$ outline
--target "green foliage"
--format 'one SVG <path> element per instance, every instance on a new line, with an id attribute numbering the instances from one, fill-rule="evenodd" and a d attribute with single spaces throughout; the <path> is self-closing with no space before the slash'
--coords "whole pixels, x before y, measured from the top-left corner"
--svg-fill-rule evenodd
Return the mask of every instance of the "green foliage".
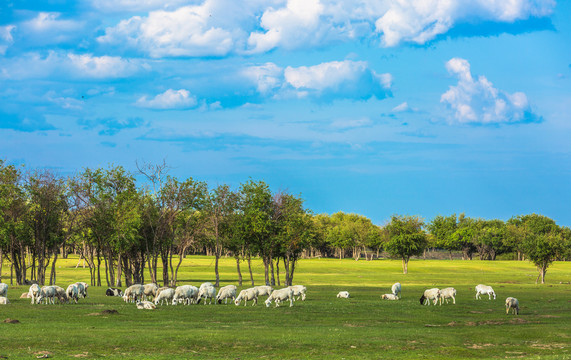
<path id="1" fill-rule="evenodd" d="M 403 272 L 407 274 L 407 265 L 411 256 L 421 255 L 427 247 L 428 243 L 426 234 L 422 228 L 424 224 L 423 220 L 416 216 L 408 216 L 392 215 L 390 223 L 385 226 L 389 236 L 389 240 L 385 247 L 391 256 L 403 258 Z"/>

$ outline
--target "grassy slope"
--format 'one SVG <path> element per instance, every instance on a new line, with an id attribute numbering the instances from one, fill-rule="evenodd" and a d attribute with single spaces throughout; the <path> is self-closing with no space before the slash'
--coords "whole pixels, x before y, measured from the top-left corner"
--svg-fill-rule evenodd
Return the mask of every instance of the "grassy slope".
<path id="1" fill-rule="evenodd" d="M 105 288 L 89 288 L 90 297 L 77 305 L 32 306 L 27 299 L 16 298 L 28 287 L 11 287 L 8 292 L 12 305 L 0 307 L 0 321 L 6 318 L 19 319 L 21 324 L 0 323 L 0 356 L 23 359 L 46 350 L 53 359 L 84 355 L 89 358 L 102 357 L 165 358 L 390 358 L 494 358 L 517 357 L 570 358 L 571 328 L 571 263 L 555 263 L 547 272 L 547 285 L 535 285 L 536 269 L 527 262 L 503 261 L 412 261 L 409 265 L 409 275 L 402 275 L 400 261 L 384 260 L 370 262 L 349 260 L 320 259 L 300 261 L 294 282 L 308 285 L 308 299 L 304 302 L 297 302 L 293 308 L 217 306 L 164 306 L 154 311 L 141 311 L 117 298 L 108 298 L 103 295 Z M 213 259 L 205 257 L 188 257 L 180 275 L 181 283 L 199 284 L 213 279 Z M 457 305 L 420 306 L 418 299 L 425 288 L 454 286 L 458 290 Z M 64 287 L 69 283 L 89 279 L 87 269 L 74 269 L 77 259 L 59 260 L 58 283 Z M 498 295 L 498 301 L 475 300 L 473 287 L 479 283 L 492 284 Z M 224 259 L 221 268 L 222 284 L 237 283 L 234 259 Z M 380 301 L 380 295 L 390 291 L 390 286 L 397 280 L 403 284 L 403 300 L 396 302 Z M 521 316 L 506 316 L 503 302 L 508 295 L 520 299 Z M 255 277 L 257 284 L 261 284 L 263 269 L 260 262 L 256 262 Z M 352 299 L 336 299 L 335 294 L 341 290 L 350 290 Z M 117 309 L 118 315 L 92 315 L 105 309 Z M 6 271 L 5 267 L 3 282 L 8 282 Z"/>

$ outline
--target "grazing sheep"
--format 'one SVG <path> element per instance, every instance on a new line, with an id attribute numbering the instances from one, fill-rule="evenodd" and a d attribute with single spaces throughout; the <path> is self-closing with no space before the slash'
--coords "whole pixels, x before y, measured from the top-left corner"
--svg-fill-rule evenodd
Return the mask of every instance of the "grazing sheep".
<path id="1" fill-rule="evenodd" d="M 45 299 L 45 304 L 55 304 L 55 298 L 57 293 L 56 291 L 56 287 L 54 286 L 45 286 L 40 289 L 40 291 L 39 295 L 37 299 L 37 303 L 42 303 Z"/>
<path id="2" fill-rule="evenodd" d="M 248 301 L 253 299 L 253 303 L 252 307 L 256 305 L 258 300 L 258 290 L 255 288 L 249 288 L 241 291 L 237 297 L 235 298 L 234 302 L 236 306 L 240 305 L 241 301 L 244 300 L 244 306 L 246 306 Z"/>
<path id="3" fill-rule="evenodd" d="M 21 294 L 20 298 L 29 298 L 31 297 L 29 293 L 27 292 L 25 292 Z"/>
<path id="4" fill-rule="evenodd" d="M 123 296 L 123 293 L 121 289 L 115 288 L 108 288 L 106 291 L 106 296 Z"/>
<path id="5" fill-rule="evenodd" d="M 0 305 L 5 305 L 10 304 L 10 302 L 7 297 L 1 296 L 0 299 Z"/>
<path id="6" fill-rule="evenodd" d="M 264 285 L 266 286 L 255 286 L 254 289 L 256 289 L 258 296 L 270 296 L 270 295 L 273 290 L 274 289 L 270 286 Z"/>
<path id="7" fill-rule="evenodd" d="M 272 301 L 275 301 L 276 305 L 276 307 L 279 307 L 281 302 L 285 300 L 289 300 L 290 304 L 290 308 L 291 307 L 293 306 L 294 292 L 292 288 L 288 287 L 289 288 L 278 289 L 280 290 L 274 290 L 271 294 L 266 300 L 265 303 L 266 307 L 270 306 Z"/>
<path id="8" fill-rule="evenodd" d="M 173 305 L 177 305 L 177 303 L 183 303 L 189 306 L 195 300 L 198 293 L 199 289 L 194 286 L 190 285 L 183 285 L 177 287 L 173 296 L 172 303 Z"/>
<path id="9" fill-rule="evenodd" d="M 156 296 L 158 288 L 159 288 L 157 284 L 152 283 L 148 283 L 150 284 L 143 285 L 144 290 L 143 291 L 144 295 L 147 299 L 152 298 L 153 298 Z"/>
<path id="10" fill-rule="evenodd" d="M 337 298 L 349 298 L 350 296 L 349 292 L 347 291 L 341 291 L 337 294 Z"/>
<path id="11" fill-rule="evenodd" d="M 38 297 L 39 299 L 41 289 L 40 289 L 39 285 L 35 284 L 32 284 L 29 289 L 28 295 L 32 299 L 30 304 L 39 303 Z"/>
<path id="12" fill-rule="evenodd" d="M 0 283 L 0 297 L 7 297 L 7 295 L 8 285 L 4 283 Z"/>
<path id="13" fill-rule="evenodd" d="M 66 294 L 71 303 L 72 298 L 76 304 L 77 304 L 79 297 L 79 290 L 77 284 L 71 284 L 67 287 L 66 292 Z"/>
<path id="14" fill-rule="evenodd" d="M 484 294 L 482 295 L 488 294 L 489 298 L 490 301 L 491 299 L 492 294 L 495 301 L 496 297 L 496 295 L 492 287 L 490 286 L 480 284 L 475 287 L 476 293 L 475 299 L 481 299 L 480 295 Z"/>
<path id="15" fill-rule="evenodd" d="M 61 287 L 57 286 L 54 286 L 56 291 L 56 297 L 57 297 L 60 304 L 62 304 L 67 303 L 69 299 L 68 298 L 66 291 L 66 290 Z"/>
<path id="16" fill-rule="evenodd" d="M 509 310 L 512 309 L 513 309 L 513 314 L 518 315 L 519 313 L 519 302 L 517 298 L 509 297 L 507 297 L 505 302 L 506 310 L 506 314 L 509 314 Z"/>
<path id="17" fill-rule="evenodd" d="M 230 298 L 235 301 L 237 287 L 234 285 L 228 285 L 220 288 L 216 297 L 216 302 L 221 305 L 222 300 L 224 300 L 226 305 L 227 303 L 228 298 Z"/>
<path id="18" fill-rule="evenodd" d="M 199 291 L 197 297 L 197 302 L 195 303 L 199 304 L 204 297 L 204 303 L 206 306 L 206 301 L 207 299 L 209 304 L 211 304 L 213 299 L 217 298 L 216 297 L 216 288 L 210 283 L 205 283 L 200 286 Z"/>
<path id="19" fill-rule="evenodd" d="M 154 297 L 152 301 L 155 302 L 157 298 L 161 291 L 171 288 L 167 286 L 163 286 L 165 287 L 160 287 L 158 288 Z"/>
<path id="20" fill-rule="evenodd" d="M 431 289 L 425 290 L 421 298 L 420 299 L 420 304 L 423 305 L 430 305 L 430 300 L 433 300 L 433 304 L 436 305 L 440 296 L 440 290 L 437 288 L 433 288 Z"/>
<path id="21" fill-rule="evenodd" d="M 78 289 L 78 294 L 80 298 L 84 298 L 88 297 L 88 295 L 87 290 L 89 286 L 87 283 L 83 282 L 76 282 L 75 284 L 77 285 Z"/>
<path id="22" fill-rule="evenodd" d="M 399 300 L 399 297 L 396 295 L 392 293 L 390 294 L 383 294 L 381 297 L 381 299 L 390 300 Z"/>
<path id="23" fill-rule="evenodd" d="M 149 301 L 143 300 L 145 301 L 139 301 L 136 303 L 137 309 L 145 309 L 152 310 L 156 309 L 156 308 L 155 304 Z"/>
<path id="24" fill-rule="evenodd" d="M 294 300 L 296 300 L 295 297 L 296 295 L 298 301 L 301 296 L 301 300 L 304 301 L 306 297 L 306 287 L 302 285 L 296 285 L 292 286 L 289 286 L 290 290 L 291 288 L 294 294 Z"/>
<path id="25" fill-rule="evenodd" d="M 124 293 L 123 298 L 124 302 L 132 302 L 134 303 L 143 298 L 144 293 L 144 289 L 143 285 L 139 284 L 134 284 L 127 288 Z"/>
<path id="26" fill-rule="evenodd" d="M 398 281 L 397 283 L 393 284 L 391 290 L 393 295 L 394 294 L 396 296 L 400 296 L 401 290 L 401 285 Z"/>
<path id="27" fill-rule="evenodd" d="M 154 300 L 155 305 L 161 304 L 162 306 L 162 302 L 165 301 L 167 306 L 171 300 L 172 301 L 175 294 L 175 290 L 171 288 L 163 288 L 163 289 L 157 292 L 157 295 Z"/>
<path id="28" fill-rule="evenodd" d="M 441 306 L 443 298 L 448 304 L 448 299 L 452 299 L 453 300 L 453 304 L 455 304 L 456 289 L 455 289 L 451 287 L 447 287 L 449 288 L 442 289 L 440 292 L 439 300 Z"/>

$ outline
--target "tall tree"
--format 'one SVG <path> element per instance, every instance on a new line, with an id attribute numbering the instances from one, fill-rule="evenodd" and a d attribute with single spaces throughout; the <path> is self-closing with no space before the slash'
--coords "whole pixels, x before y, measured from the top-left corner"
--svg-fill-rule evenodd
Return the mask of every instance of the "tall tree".
<path id="1" fill-rule="evenodd" d="M 407 216 L 393 215 L 390 222 L 385 227 L 390 235 L 389 242 L 384 246 L 391 256 L 402 258 L 403 273 L 408 274 L 408 263 L 411 256 L 417 256 L 422 254 L 427 245 L 427 237 L 422 228 L 424 224 L 423 220 L 416 216 Z"/>

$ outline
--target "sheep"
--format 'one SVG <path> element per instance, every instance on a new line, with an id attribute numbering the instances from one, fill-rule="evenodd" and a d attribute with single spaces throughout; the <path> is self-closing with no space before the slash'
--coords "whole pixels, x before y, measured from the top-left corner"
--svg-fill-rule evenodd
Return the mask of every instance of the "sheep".
<path id="1" fill-rule="evenodd" d="M 143 285 L 139 284 L 134 284 L 127 288 L 124 293 L 123 298 L 124 302 L 135 302 L 140 299 L 142 299 L 144 293 L 144 289 Z"/>
<path id="2" fill-rule="evenodd" d="M 158 285 L 154 283 L 148 283 L 150 284 L 143 285 L 144 290 L 143 291 L 144 295 L 147 299 L 152 297 L 153 298 L 157 295 Z"/>
<path id="3" fill-rule="evenodd" d="M 39 285 L 35 284 L 32 284 L 29 289 L 28 296 L 32 299 L 30 304 L 39 303 L 38 299 L 40 294 L 41 289 L 40 289 Z"/>
<path id="4" fill-rule="evenodd" d="M 165 288 L 157 292 L 157 295 L 154 300 L 155 305 L 161 304 L 162 306 L 162 302 L 165 301 L 167 306 L 169 303 L 169 301 L 172 301 L 175 294 L 175 290 L 171 288 Z"/>
<path id="5" fill-rule="evenodd" d="M 290 287 L 285 288 L 273 291 L 270 296 L 266 299 L 265 303 L 266 307 L 270 306 L 272 301 L 275 301 L 276 305 L 277 308 L 281 302 L 285 300 L 289 300 L 290 304 L 290 308 L 291 307 L 293 306 L 294 290 Z"/>
<path id="6" fill-rule="evenodd" d="M 401 290 L 401 285 L 398 281 L 397 283 L 393 284 L 391 290 L 393 295 L 394 294 L 396 296 L 400 296 Z"/>
<path id="7" fill-rule="evenodd" d="M 67 297 L 70 299 L 70 302 L 72 298 L 76 304 L 77 304 L 79 297 L 79 290 L 77 284 L 71 284 L 67 287 L 66 292 Z"/>
<path id="8" fill-rule="evenodd" d="M 56 293 L 56 297 L 57 297 L 60 304 L 67 303 L 69 300 L 67 295 L 66 290 L 61 287 L 57 286 L 54 286 Z"/>
<path id="9" fill-rule="evenodd" d="M 29 298 L 31 297 L 29 293 L 27 292 L 25 292 L 21 294 L 20 298 Z"/>
<path id="10" fill-rule="evenodd" d="M 442 304 L 442 300 L 445 299 L 446 303 L 448 303 L 448 299 L 452 298 L 451 299 L 453 300 L 453 304 L 455 304 L 456 289 L 452 288 L 453 287 L 450 287 L 443 289 L 440 291 L 439 302 L 440 300 L 440 305 Z"/>
<path id="11" fill-rule="evenodd" d="M 145 309 L 152 310 L 156 309 L 156 305 L 153 303 L 149 301 L 143 300 L 145 301 L 139 301 L 136 303 L 137 309 Z"/>
<path id="12" fill-rule="evenodd" d="M 390 300 L 399 300 L 399 297 L 396 295 L 392 293 L 390 294 L 383 294 L 381 297 L 381 299 Z"/>
<path id="13" fill-rule="evenodd" d="M 254 289 L 256 289 L 258 296 L 270 296 L 270 295 L 273 290 L 274 289 L 270 286 L 264 285 L 266 286 L 255 286 Z"/>
<path id="14" fill-rule="evenodd" d="M 341 291 L 337 294 L 337 298 L 349 298 L 350 296 L 349 292 L 347 291 Z"/>
<path id="15" fill-rule="evenodd" d="M 519 302 L 517 298 L 509 297 L 505 300 L 506 314 L 509 314 L 509 310 L 512 309 L 513 309 L 513 314 L 518 315 L 519 313 Z"/>
<path id="16" fill-rule="evenodd" d="M 241 301 L 244 300 L 244 306 L 246 306 L 248 301 L 253 299 L 253 303 L 252 307 L 256 305 L 258 300 L 258 290 L 255 288 L 249 288 L 241 291 L 237 297 L 235 298 L 234 302 L 236 306 L 240 305 Z"/>
<path id="17" fill-rule="evenodd" d="M 430 300 L 433 300 L 433 303 L 435 306 L 438 301 L 440 294 L 440 290 L 437 288 L 433 288 L 431 289 L 425 290 L 421 298 L 420 299 L 420 304 L 423 305 L 430 305 Z"/>
<path id="18" fill-rule="evenodd" d="M 40 291 L 39 295 L 37 299 L 37 303 L 43 303 L 41 302 L 45 300 L 45 304 L 49 303 L 54 304 L 55 302 L 54 298 L 56 297 L 56 290 L 55 286 L 45 286 L 40 289 Z"/>
<path id="19" fill-rule="evenodd" d="M 81 298 L 87 298 L 88 296 L 87 290 L 89 286 L 87 283 L 83 282 L 76 282 L 75 284 L 77 285 L 78 289 L 78 296 Z"/>
<path id="20" fill-rule="evenodd" d="M 5 305 L 10 304 L 10 302 L 7 297 L 1 296 L 0 297 L 0 305 Z"/>
<path id="21" fill-rule="evenodd" d="M 220 305 L 223 299 L 227 305 L 227 299 L 230 298 L 235 301 L 237 287 L 234 285 L 228 285 L 220 288 L 216 297 L 216 302 Z"/>
<path id="22" fill-rule="evenodd" d="M 491 299 L 492 294 L 495 301 L 496 297 L 496 295 L 492 287 L 490 286 L 480 284 L 475 287 L 476 293 L 475 299 L 481 299 L 481 294 L 488 294 L 489 298 L 490 301 Z"/>
<path id="23" fill-rule="evenodd" d="M 201 285 L 198 292 L 197 299 L 197 305 L 204 298 L 205 302 L 204 303 L 206 306 L 206 300 L 208 300 L 210 305 L 213 299 L 217 298 L 216 297 L 216 289 L 212 283 L 208 282 L 202 284 Z"/>
<path id="24" fill-rule="evenodd" d="M 193 302 L 197 295 L 199 290 L 195 286 L 189 285 L 183 285 L 176 288 L 173 296 L 172 303 L 174 306 L 178 303 L 183 303 L 188 305 Z"/>
<path id="25" fill-rule="evenodd" d="M 161 291 L 171 288 L 167 286 L 163 286 L 165 287 L 160 287 L 158 288 L 154 297 L 152 301 L 155 302 L 155 301 L 158 297 Z"/>
<path id="26" fill-rule="evenodd" d="M 115 288 L 108 288 L 106 291 L 106 296 L 123 296 L 123 293 L 121 289 Z"/>
<path id="27" fill-rule="evenodd" d="M 296 285 L 292 286 L 289 286 L 290 290 L 291 288 L 294 293 L 294 296 L 296 296 L 298 301 L 301 296 L 301 300 L 304 301 L 306 297 L 306 287 L 302 285 Z M 296 300 L 295 297 L 294 298 L 294 300 Z"/>
<path id="28" fill-rule="evenodd" d="M 7 297 L 7 295 L 8 285 L 4 283 L 0 283 L 0 297 Z"/>

